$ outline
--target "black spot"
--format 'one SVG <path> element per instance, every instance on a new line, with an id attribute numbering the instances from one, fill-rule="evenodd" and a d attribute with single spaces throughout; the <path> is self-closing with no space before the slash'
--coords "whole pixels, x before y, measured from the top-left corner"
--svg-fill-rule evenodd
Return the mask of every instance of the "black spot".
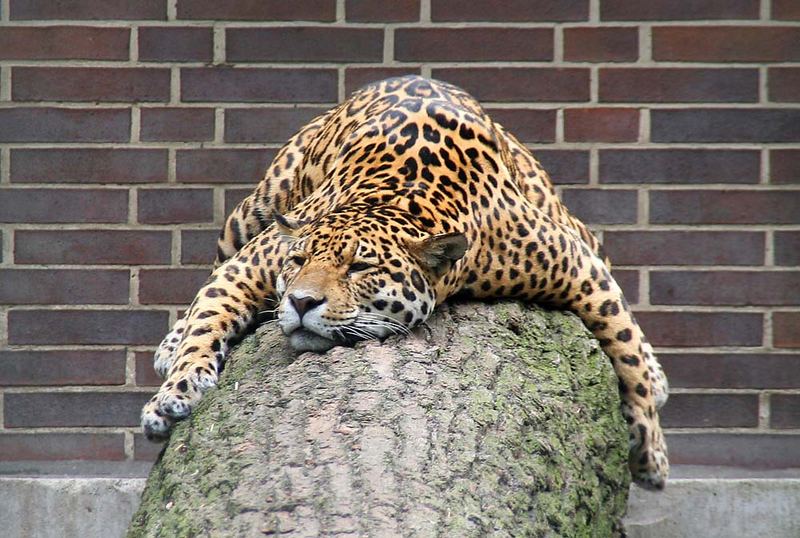
<path id="1" fill-rule="evenodd" d="M 385 300 L 381 299 L 377 300 L 372 303 L 375 308 L 379 310 L 384 310 L 388 304 Z"/>
<path id="2" fill-rule="evenodd" d="M 617 340 L 621 341 L 622 342 L 626 342 L 630 341 L 632 337 L 632 333 L 630 329 L 625 329 L 620 331 L 619 331 L 616 336 Z"/>
<path id="3" fill-rule="evenodd" d="M 396 313 L 400 312 L 404 310 L 404 304 L 399 301 L 394 301 L 391 306 L 391 311 L 392 313 Z"/>
<path id="4" fill-rule="evenodd" d="M 647 389 L 645 388 L 643 384 L 639 383 L 636 386 L 635 390 L 638 395 L 642 397 L 646 397 L 648 393 Z"/>
<path id="5" fill-rule="evenodd" d="M 640 364 L 640 359 L 635 355 L 624 355 L 620 357 L 620 359 L 623 363 L 636 367 Z"/>
<path id="6" fill-rule="evenodd" d="M 188 385 L 186 380 L 182 380 L 176 384 L 176 388 L 181 392 L 186 392 L 188 388 Z"/>

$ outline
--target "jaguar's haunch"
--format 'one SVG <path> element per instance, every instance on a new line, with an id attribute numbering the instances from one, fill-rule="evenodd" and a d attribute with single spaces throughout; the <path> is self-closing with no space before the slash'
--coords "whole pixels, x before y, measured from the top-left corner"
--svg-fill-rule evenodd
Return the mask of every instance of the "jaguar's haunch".
<path id="1" fill-rule="evenodd" d="M 473 97 L 452 85 L 415 76 L 379 81 L 356 92 L 347 101 L 310 122 L 281 149 L 259 186 L 230 215 L 219 240 L 216 268 L 185 314 L 163 341 L 156 354 L 155 368 L 167 380 L 142 411 L 142 426 L 149 439 L 165 438 L 174 422 L 188 415 L 205 390 L 216 385 L 230 342 L 250 325 L 258 312 L 277 302 L 278 324 L 297 350 L 324 351 L 335 345 L 407 331 L 427 319 L 434 307 L 454 295 L 482 298 L 506 297 L 546 304 L 577 313 L 599 341 L 618 375 L 623 412 L 630 430 L 630 468 L 635 481 L 646 487 L 662 488 L 668 473 L 667 453 L 656 410 L 667 400 L 667 381 L 609 268 L 596 237 L 560 203 L 545 171 L 521 143 L 487 115 Z"/>

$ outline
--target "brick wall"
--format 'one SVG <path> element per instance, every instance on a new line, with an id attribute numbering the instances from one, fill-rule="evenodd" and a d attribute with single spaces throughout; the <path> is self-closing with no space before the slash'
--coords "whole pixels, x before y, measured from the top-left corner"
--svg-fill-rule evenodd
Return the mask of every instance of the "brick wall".
<path id="1" fill-rule="evenodd" d="M 157 382 L 150 365 L 153 348 L 207 274 L 216 232 L 228 210 L 252 187 L 279 146 L 293 130 L 364 82 L 388 75 L 415 72 L 451 81 L 473 92 L 495 116 L 535 150 L 559 186 L 568 205 L 602 234 L 622 283 L 670 376 L 673 394 L 664 414 L 674 463 L 740 464 L 765 467 L 800 466 L 800 123 L 800 4 L 795 0 L 538 0 L 501 2 L 448 0 L 357 1 L 207 0 L 0 0 L 0 414 L 0 460 L 151 459 L 155 452 L 137 433 L 138 410 Z"/>

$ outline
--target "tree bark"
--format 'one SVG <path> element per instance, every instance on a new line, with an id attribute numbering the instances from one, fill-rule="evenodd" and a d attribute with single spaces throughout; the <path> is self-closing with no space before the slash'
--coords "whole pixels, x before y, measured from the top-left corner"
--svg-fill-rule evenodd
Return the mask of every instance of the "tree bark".
<path id="1" fill-rule="evenodd" d="M 575 316 L 511 302 L 493 304 L 471 302 L 441 306 L 428 322 L 409 337 L 335 348 L 323 355 L 293 353 L 275 325 L 264 326 L 234 349 L 218 388 L 207 393 L 189 420 L 178 425 L 149 477 L 141 506 L 132 521 L 128 536 L 345 536 L 613 536 L 619 534 L 628 494 L 627 433 L 619 408 L 616 379 L 606 356 Z"/>

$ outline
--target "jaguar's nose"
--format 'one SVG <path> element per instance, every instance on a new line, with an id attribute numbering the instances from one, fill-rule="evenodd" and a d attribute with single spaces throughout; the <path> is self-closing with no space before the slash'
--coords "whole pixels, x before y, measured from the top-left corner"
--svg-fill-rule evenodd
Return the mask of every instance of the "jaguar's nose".
<path id="1" fill-rule="evenodd" d="M 299 297 L 294 294 L 290 294 L 288 298 L 301 320 L 306 313 L 323 304 L 328 300 L 325 296 L 320 299 L 310 296 Z"/>

